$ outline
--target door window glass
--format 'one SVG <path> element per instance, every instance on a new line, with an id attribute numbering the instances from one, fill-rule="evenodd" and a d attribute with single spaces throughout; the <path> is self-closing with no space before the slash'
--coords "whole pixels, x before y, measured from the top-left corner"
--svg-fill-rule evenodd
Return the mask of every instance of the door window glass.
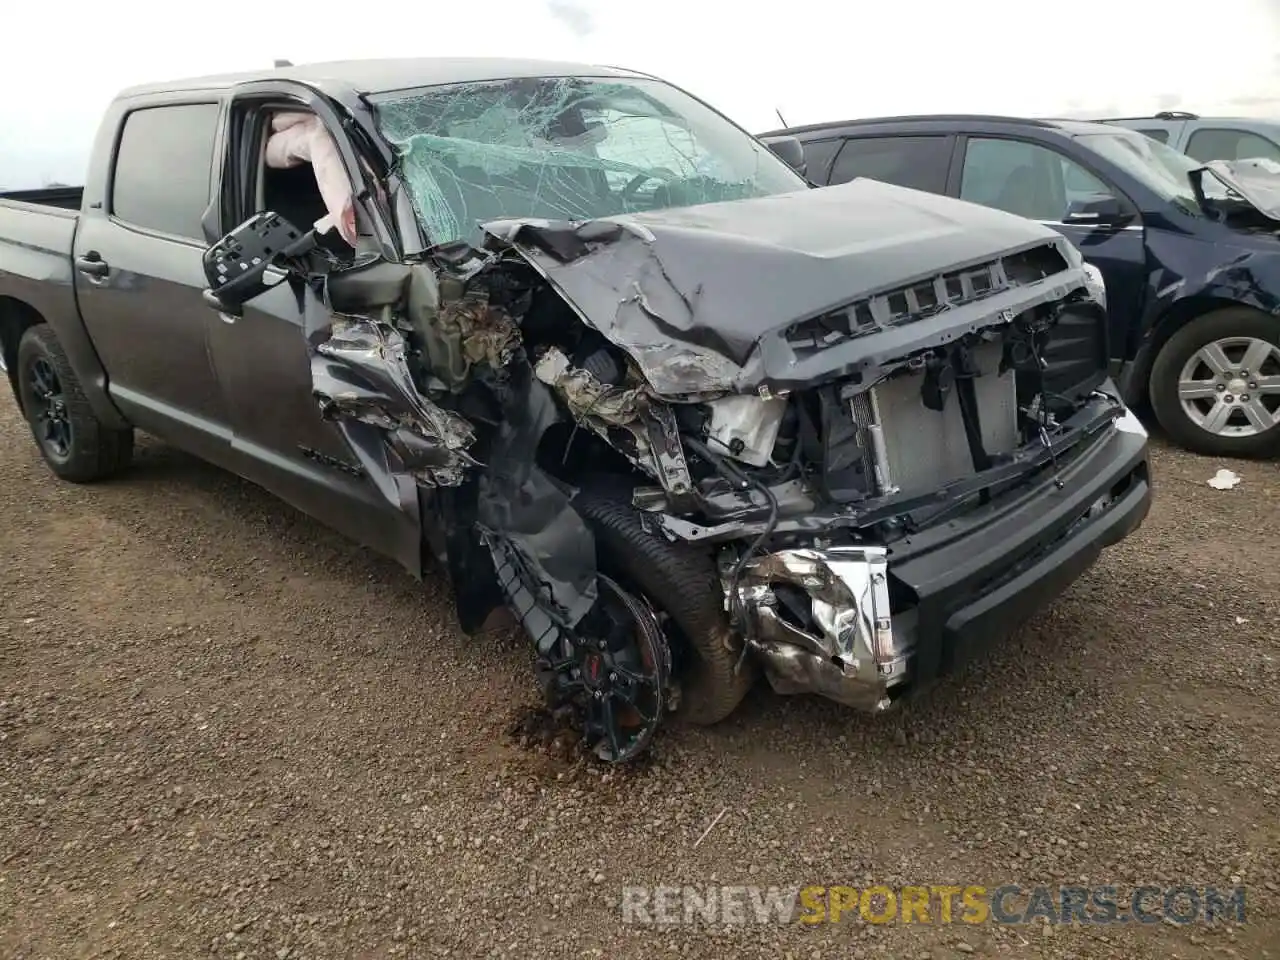
<path id="1" fill-rule="evenodd" d="M 832 162 L 843 141 L 838 139 L 808 141 L 803 143 L 806 165 L 806 176 L 815 183 L 822 185 L 827 185 L 831 182 L 828 177 Z"/>
<path id="2" fill-rule="evenodd" d="M 1102 181 L 1074 161 L 1053 149 L 1023 141 L 987 138 L 970 138 L 967 144 L 961 186 L 961 198 L 1032 219 L 1053 222 L 1062 221 L 1072 202 L 1115 195 Z"/>
<path id="3" fill-rule="evenodd" d="M 857 177 L 866 177 L 901 186 L 938 193 L 944 192 L 949 159 L 948 139 L 943 135 L 851 138 L 847 140 L 837 157 L 829 180 L 831 184 L 845 183 Z"/>
<path id="4" fill-rule="evenodd" d="M 215 102 L 142 108 L 131 112 L 126 117 L 114 165 L 110 211 L 118 219 L 132 225 L 188 239 L 203 239 L 201 220 L 209 201 L 209 185 L 214 141 L 219 109 Z"/>
<path id="5" fill-rule="evenodd" d="M 1193 133 L 1187 145 L 1187 154 L 1202 162 L 1214 160 L 1232 160 L 1262 158 L 1280 161 L 1280 146 L 1264 137 L 1244 131 L 1216 128 L 1202 128 Z"/>

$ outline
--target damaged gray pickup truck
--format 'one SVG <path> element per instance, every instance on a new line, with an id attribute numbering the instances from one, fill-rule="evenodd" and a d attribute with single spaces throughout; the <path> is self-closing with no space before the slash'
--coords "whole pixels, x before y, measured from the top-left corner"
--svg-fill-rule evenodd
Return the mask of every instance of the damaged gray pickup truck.
<path id="1" fill-rule="evenodd" d="M 781 157 L 696 98 L 658 79 L 624 70 L 541 62 L 420 60 L 318 64 L 135 88 L 114 100 L 98 136 L 85 187 L 0 197 L 0 355 L 46 462 L 63 479 L 90 482 L 127 466 L 136 427 L 235 472 L 422 576 L 448 571 L 465 633 L 505 605 L 528 630 L 547 699 L 576 719 L 589 748 L 611 763 L 638 756 L 668 713 L 711 724 L 734 710 L 761 669 L 781 693 L 814 692 L 868 712 L 890 708 L 1044 605 L 1144 520 L 1150 501 L 1146 434 L 1108 381 L 1104 289 L 1073 247 L 1051 229 L 1002 212 L 867 180 L 816 191 Z"/>

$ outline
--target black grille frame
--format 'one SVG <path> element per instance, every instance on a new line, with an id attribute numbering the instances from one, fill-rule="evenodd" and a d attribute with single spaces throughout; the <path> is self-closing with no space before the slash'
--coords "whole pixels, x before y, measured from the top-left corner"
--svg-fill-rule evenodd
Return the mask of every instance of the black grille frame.
<path id="1" fill-rule="evenodd" d="M 1042 280 L 1069 269 L 1066 260 L 1056 244 L 1048 243 L 982 263 L 944 272 L 922 280 L 861 299 L 816 317 L 791 324 L 784 332 L 783 338 L 798 356 L 807 356 L 853 339 L 924 319 L 953 308 L 984 299 L 1012 288 Z"/>

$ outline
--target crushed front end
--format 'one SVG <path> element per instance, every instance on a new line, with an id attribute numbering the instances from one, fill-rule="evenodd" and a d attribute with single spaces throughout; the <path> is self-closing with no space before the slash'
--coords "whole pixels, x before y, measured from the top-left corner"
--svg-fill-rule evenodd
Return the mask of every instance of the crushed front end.
<path id="1" fill-rule="evenodd" d="M 872 712 L 947 670 L 981 637 L 998 634 L 1073 581 L 1101 551 L 1139 525 L 1147 509 L 1146 438 L 1107 378 L 1105 290 L 1074 248 L 1047 228 L 998 212 L 865 180 L 839 187 L 581 220 L 495 220 L 484 224 L 484 244 L 443 243 L 399 264 L 372 253 L 341 261 L 314 250 L 288 267 L 304 310 L 314 395 L 388 501 L 422 520 L 424 540 L 450 575 L 464 631 L 474 632 L 497 605 L 511 608 L 531 638 L 538 676 L 552 706 L 570 705 L 600 758 L 620 762 L 645 750 L 667 712 L 715 723 L 738 705 L 757 669 L 782 693 L 811 692 Z M 254 259 L 245 252 L 289 225 L 269 219 L 245 225 L 210 255 L 230 275 Z"/>
<path id="2" fill-rule="evenodd" d="M 728 620 L 742 645 L 741 657 L 759 663 L 777 692 L 814 693 L 871 712 L 889 707 L 900 694 L 948 671 L 975 642 L 1005 632 L 1078 578 L 1104 547 L 1137 528 L 1149 507 L 1145 433 L 1107 378 L 1105 294 L 1098 276 L 1064 240 L 1047 234 L 1000 254 L 932 272 L 760 333 L 748 352 L 711 349 L 714 336 L 695 337 L 676 319 L 686 300 L 672 294 L 674 261 L 663 261 L 663 235 L 641 223 L 613 230 L 523 224 L 499 232 L 611 341 L 575 364 L 557 349 L 543 355 L 538 375 L 555 389 L 575 420 L 607 440 L 638 468 L 632 502 L 670 542 L 708 551 L 716 561 Z M 634 255 L 624 283 L 612 272 Z M 682 306 L 663 315 L 654 305 L 678 303 Z"/>

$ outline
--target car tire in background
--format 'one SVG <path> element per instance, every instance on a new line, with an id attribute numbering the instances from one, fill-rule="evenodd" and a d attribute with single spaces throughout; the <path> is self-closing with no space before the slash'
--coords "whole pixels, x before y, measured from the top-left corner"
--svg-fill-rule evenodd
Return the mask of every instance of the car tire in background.
<path id="1" fill-rule="evenodd" d="M 1280 319 L 1246 307 L 1227 307 L 1204 314 L 1185 325 L 1166 342 L 1153 363 L 1149 381 L 1150 403 L 1161 426 L 1178 445 L 1202 455 L 1237 457 L 1265 457 L 1280 453 Z"/>
<path id="2" fill-rule="evenodd" d="M 73 482 L 88 482 L 112 476 L 127 467 L 132 459 L 133 431 L 108 428 L 97 419 L 54 331 L 44 323 L 27 328 L 18 344 L 16 378 L 22 410 L 44 459 L 58 477 Z"/>

